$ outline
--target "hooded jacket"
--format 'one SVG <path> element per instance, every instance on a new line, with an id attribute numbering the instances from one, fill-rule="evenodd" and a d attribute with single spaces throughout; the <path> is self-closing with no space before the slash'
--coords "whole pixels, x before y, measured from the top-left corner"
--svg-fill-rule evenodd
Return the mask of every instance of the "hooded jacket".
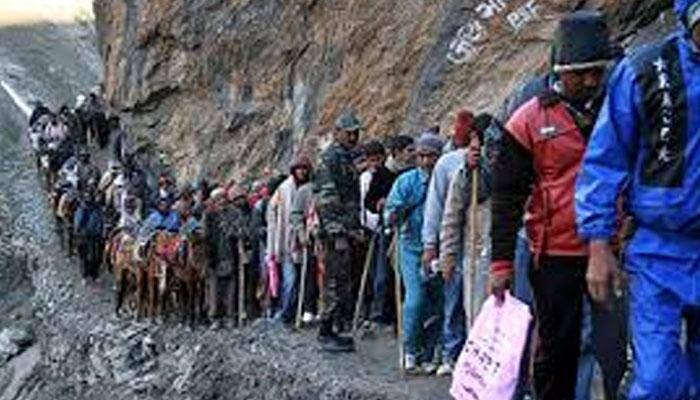
<path id="1" fill-rule="evenodd" d="M 606 99 L 585 156 L 583 169 L 577 183 L 576 200 L 577 223 L 580 236 L 588 240 L 612 238 L 615 231 L 616 197 L 624 188 L 628 211 L 633 217 L 638 227 L 638 232 L 630 247 L 630 251 L 672 257 L 686 257 L 688 240 L 700 243 L 700 161 L 697 150 L 700 145 L 700 53 L 692 41 L 687 30 L 682 29 L 660 42 L 642 48 L 619 63 L 610 80 Z M 681 21 L 685 20 L 685 12 L 695 1 L 675 1 L 675 9 Z M 670 235 L 679 240 L 667 240 Z"/>

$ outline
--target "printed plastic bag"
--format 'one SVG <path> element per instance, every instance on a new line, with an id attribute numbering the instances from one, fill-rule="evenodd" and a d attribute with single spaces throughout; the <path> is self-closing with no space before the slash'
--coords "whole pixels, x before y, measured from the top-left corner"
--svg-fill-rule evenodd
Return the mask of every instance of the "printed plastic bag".
<path id="1" fill-rule="evenodd" d="M 517 385 L 520 365 L 529 327 L 532 317 L 528 306 L 506 292 L 504 302 L 499 305 L 495 296 L 489 296 L 477 317 L 455 367 L 450 393 L 455 400 L 511 400 Z"/>

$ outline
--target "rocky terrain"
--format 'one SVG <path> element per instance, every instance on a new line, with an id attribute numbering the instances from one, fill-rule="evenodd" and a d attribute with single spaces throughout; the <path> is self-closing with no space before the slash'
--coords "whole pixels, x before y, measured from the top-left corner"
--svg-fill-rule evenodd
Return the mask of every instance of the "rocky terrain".
<path id="1" fill-rule="evenodd" d="M 336 1 L 312 0 L 174 0 L 126 1 L 94 0 L 100 53 L 105 63 L 104 84 L 111 105 L 130 116 L 133 128 L 144 138 L 144 144 L 158 143 L 184 177 L 208 171 L 220 176 L 240 174 L 245 168 L 255 171 L 265 166 L 283 167 L 296 147 L 311 133 L 329 127 L 337 114 L 348 107 L 357 110 L 364 122 L 366 135 L 381 136 L 437 124 L 448 132 L 455 108 L 466 106 L 479 111 L 496 111 L 504 97 L 527 75 L 545 68 L 550 35 L 560 14 L 580 7 L 599 8 L 608 14 L 617 38 L 627 45 L 650 25 L 672 27 L 675 16 L 668 12 L 671 0 L 578 0 L 455 0 L 433 1 L 409 0 L 358 0 Z"/>

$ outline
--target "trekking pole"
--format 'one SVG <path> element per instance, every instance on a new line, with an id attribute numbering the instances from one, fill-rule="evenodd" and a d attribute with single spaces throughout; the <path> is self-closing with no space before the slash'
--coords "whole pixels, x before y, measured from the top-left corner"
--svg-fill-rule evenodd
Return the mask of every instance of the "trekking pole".
<path id="1" fill-rule="evenodd" d="M 238 327 L 242 328 L 244 325 L 246 317 L 245 304 L 245 263 L 244 256 L 245 254 L 244 249 L 243 240 L 239 239 L 238 242 L 239 264 L 238 279 Z"/>
<path id="2" fill-rule="evenodd" d="M 401 275 L 400 271 L 401 259 L 398 241 L 399 232 L 398 228 L 390 246 L 390 248 L 394 249 L 393 265 L 395 282 L 395 298 L 397 322 L 397 338 L 399 361 L 399 367 L 400 373 L 403 377 L 405 370 L 404 361 L 403 332 L 402 326 L 403 316 L 401 293 Z"/>
<path id="3" fill-rule="evenodd" d="M 295 330 L 301 330 L 302 326 L 302 318 L 303 306 L 305 294 L 305 284 L 309 260 L 309 256 L 308 239 L 307 242 L 303 247 L 302 262 L 300 280 L 297 306 L 295 322 Z"/>
<path id="4" fill-rule="evenodd" d="M 468 262 L 464 272 L 463 298 L 464 308 L 467 319 L 467 328 L 472 326 L 474 318 L 474 299 L 472 298 L 474 290 L 474 282 L 476 270 L 478 237 L 477 231 L 478 211 L 478 198 L 479 170 L 478 166 L 472 170 L 471 179 L 471 194 L 469 214 L 469 245 L 470 245 Z"/>
<path id="5" fill-rule="evenodd" d="M 371 240 L 367 253 L 363 269 L 358 296 L 356 301 L 352 325 L 352 336 L 355 337 L 357 331 L 360 314 L 363 302 L 363 298 L 366 287 L 367 282 L 369 273 L 369 269 L 374 255 L 377 232 L 375 232 Z"/>

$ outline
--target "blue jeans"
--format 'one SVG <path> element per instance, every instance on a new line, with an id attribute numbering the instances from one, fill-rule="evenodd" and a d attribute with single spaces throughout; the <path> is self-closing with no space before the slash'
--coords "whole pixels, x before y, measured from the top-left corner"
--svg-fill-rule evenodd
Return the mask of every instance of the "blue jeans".
<path id="1" fill-rule="evenodd" d="M 439 343 L 441 323 L 441 307 L 442 291 L 439 277 L 426 281 L 421 271 L 421 249 L 401 242 L 400 247 L 400 259 L 402 278 L 405 289 L 405 294 L 403 308 L 403 341 L 406 354 L 415 355 L 420 362 L 433 361 L 435 350 Z"/>
<path id="2" fill-rule="evenodd" d="M 532 306 L 532 300 L 533 298 L 532 291 L 528 277 L 528 271 L 530 266 L 531 256 L 529 248 L 529 244 L 526 236 L 525 229 L 521 228 L 517 236 L 514 261 L 514 271 L 513 296 L 525 303 Z"/>
<path id="3" fill-rule="evenodd" d="M 593 331 L 592 314 L 590 300 L 584 297 L 583 306 L 583 312 L 581 338 L 581 352 L 579 358 L 575 400 L 591 400 L 591 388 L 596 362 L 592 338 Z"/>
<path id="4" fill-rule="evenodd" d="M 296 310 L 296 293 L 297 275 L 296 266 L 291 261 L 282 262 L 282 285 L 280 318 L 285 322 L 291 322 L 294 318 Z"/>
<path id="5" fill-rule="evenodd" d="M 462 271 L 457 269 L 450 280 L 444 282 L 443 290 L 444 294 L 443 346 L 443 362 L 448 361 L 455 362 L 459 355 L 465 342 L 466 332 L 466 326 L 464 309 L 463 304 L 463 276 Z"/>
<path id="6" fill-rule="evenodd" d="M 528 242 L 524 228 L 521 228 L 517 236 L 514 260 L 514 271 L 513 296 L 532 307 L 533 296 L 528 276 L 528 271 L 530 267 L 531 255 Z M 529 381 L 529 373 L 531 350 L 532 333 L 534 324 L 531 324 L 530 330 L 522 358 L 518 382 L 513 400 L 520 400 L 525 398 L 531 391 Z"/>

